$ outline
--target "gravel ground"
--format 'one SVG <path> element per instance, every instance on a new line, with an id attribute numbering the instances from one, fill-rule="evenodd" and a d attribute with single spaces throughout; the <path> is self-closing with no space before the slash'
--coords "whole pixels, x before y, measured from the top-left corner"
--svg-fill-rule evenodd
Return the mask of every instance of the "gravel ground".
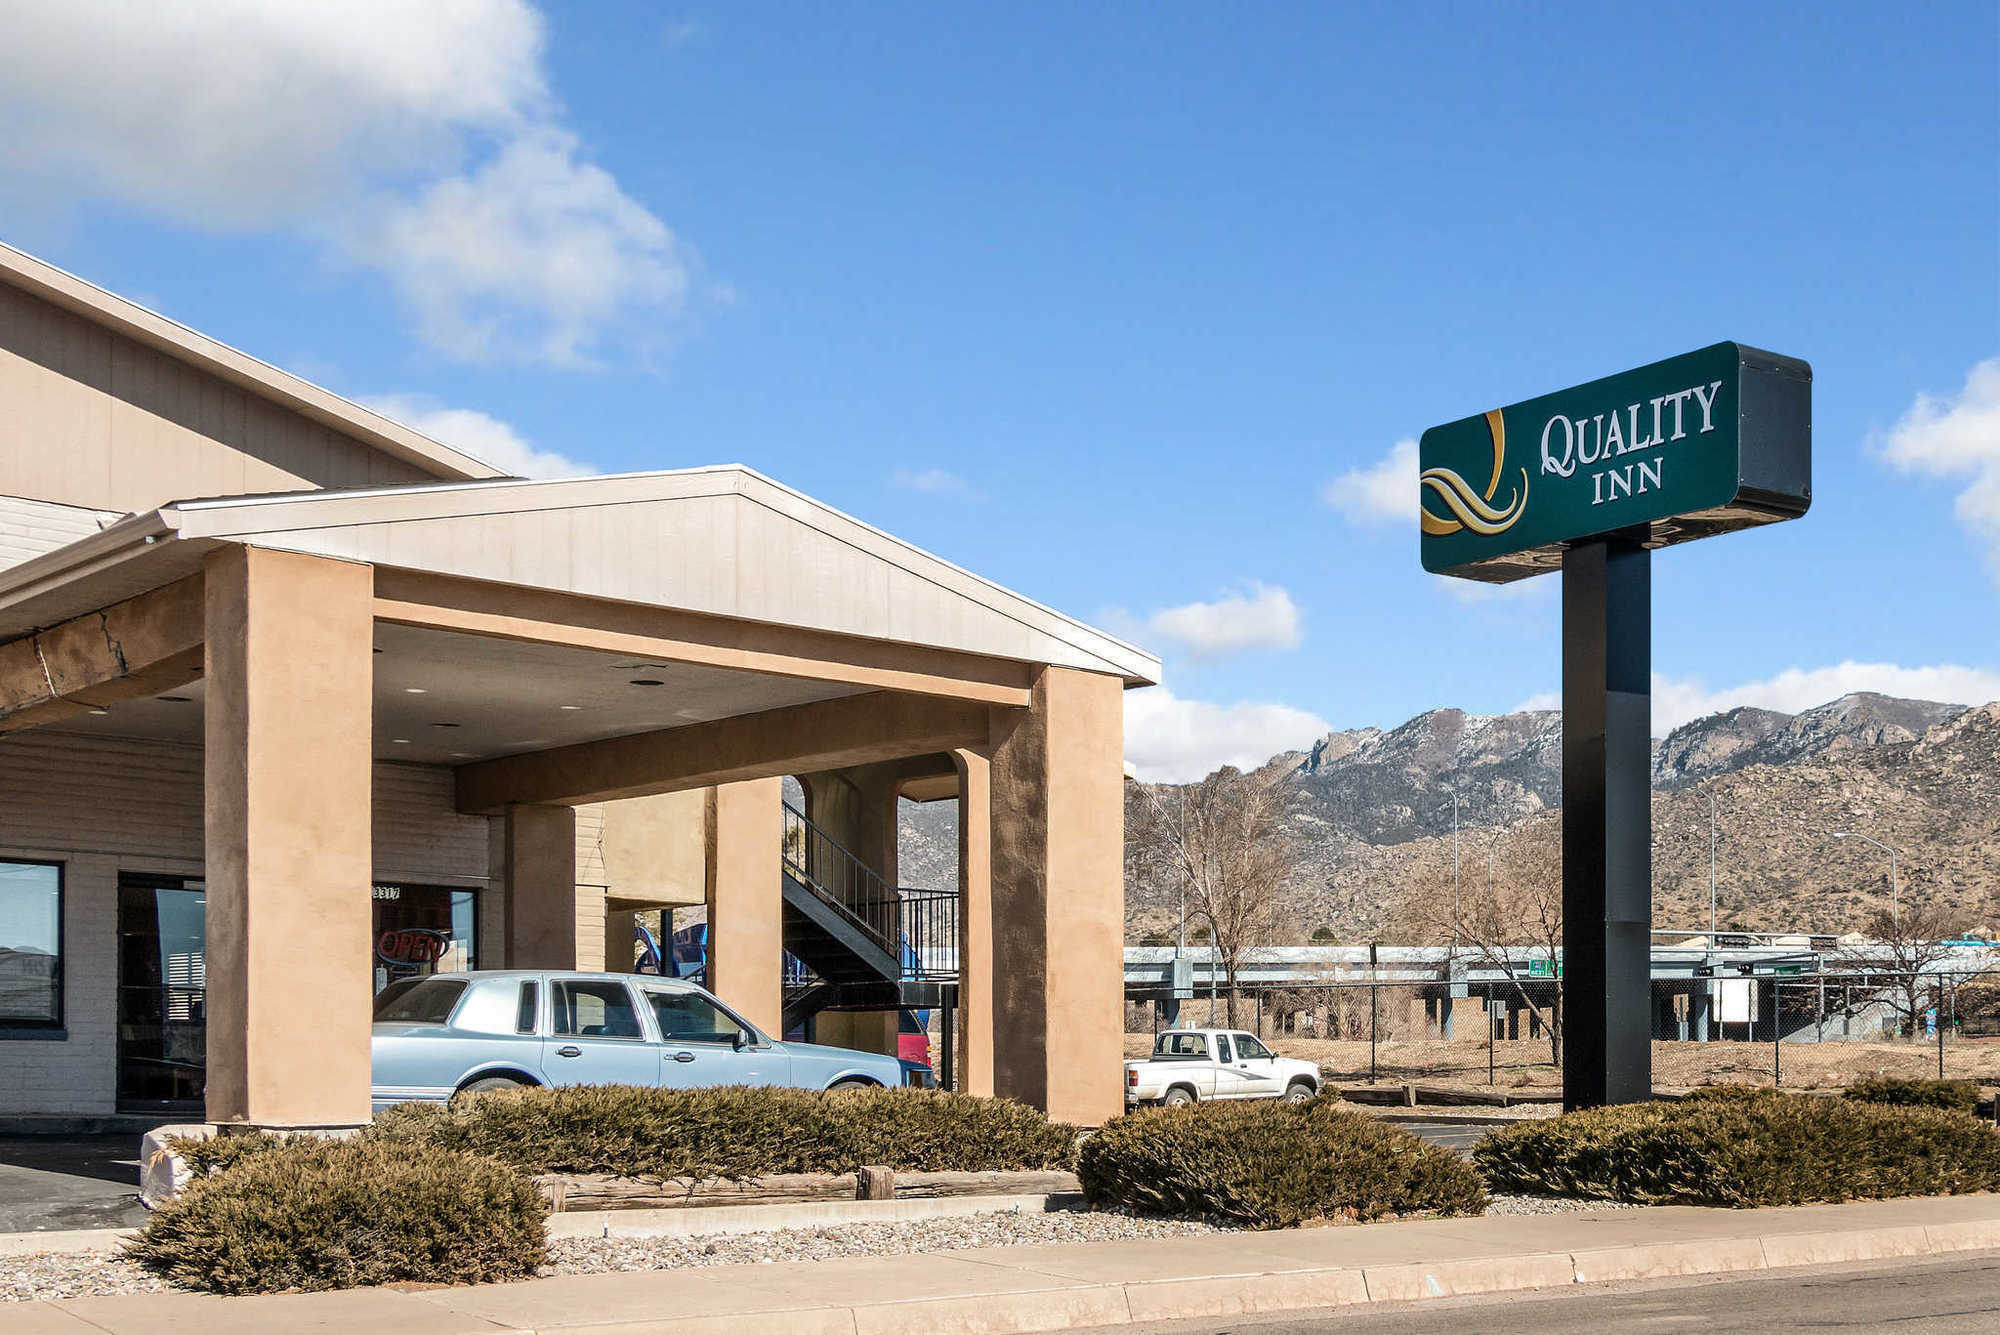
<path id="1" fill-rule="evenodd" d="M 1634 1209 L 1643 1207 L 1635 1204 L 1533 1195 L 1494 1195 L 1490 1199 L 1487 1215 L 1495 1216 L 1543 1215 L 1585 1211 Z"/>
<path id="2" fill-rule="evenodd" d="M 1228 1231 L 1226 1227 L 1200 1221 L 1145 1219 L 1121 1214 L 1060 1211 L 1043 1214 L 994 1213 L 954 1218 L 847 1225 L 750 1234 L 651 1238 L 565 1239 L 552 1242 L 543 1275 L 567 1275 L 938 1252 L 1007 1245 L 1038 1245 L 1200 1235 Z M 164 1292 L 169 1286 L 139 1268 L 108 1253 L 48 1253 L 0 1259 L 0 1302 Z M 1495 1196 L 1488 1213 L 1495 1215 L 1530 1215 L 1634 1207 L 1533 1196 Z"/>
<path id="3" fill-rule="evenodd" d="M 972 1216 L 788 1230 L 754 1234 L 648 1238 L 568 1239 L 552 1243 L 546 1274 L 573 1274 L 938 1252 L 1007 1245 L 1037 1245 L 1196 1235 L 1224 1231 L 1213 1225 L 1194 1221 L 1144 1219 L 1119 1214 L 1060 1211 L 1043 1214 L 995 1213 Z"/>

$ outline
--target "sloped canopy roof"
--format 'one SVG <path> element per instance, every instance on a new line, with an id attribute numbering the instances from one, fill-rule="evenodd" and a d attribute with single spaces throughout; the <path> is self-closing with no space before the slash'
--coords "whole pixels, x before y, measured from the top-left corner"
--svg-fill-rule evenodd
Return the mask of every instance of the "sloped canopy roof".
<path id="1" fill-rule="evenodd" d="M 130 519 L 0 574 L 0 642 L 191 574 L 218 543 L 235 542 L 512 585 L 1119 675 L 1132 685 L 1158 682 L 1160 662 L 1143 651 L 972 574 L 739 465 L 548 481 L 508 480 L 182 501 Z"/>

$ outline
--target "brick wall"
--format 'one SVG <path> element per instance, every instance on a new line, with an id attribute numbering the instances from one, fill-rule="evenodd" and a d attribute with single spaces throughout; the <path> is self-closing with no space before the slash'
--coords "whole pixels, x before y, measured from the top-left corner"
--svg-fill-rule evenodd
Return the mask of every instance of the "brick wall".
<path id="1" fill-rule="evenodd" d="M 0 1039 L 0 1114 L 101 1114 L 115 1111 L 116 896 L 120 870 L 197 877 L 202 874 L 202 777 L 200 749 L 147 741 L 29 731 L 0 738 L 0 856 L 64 864 L 64 1039 Z M 376 879 L 478 887 L 488 884 L 492 821 L 455 812 L 449 769 L 383 763 L 375 768 L 374 858 Z M 504 957 L 499 895 L 480 896 L 481 945 L 490 962 Z"/>

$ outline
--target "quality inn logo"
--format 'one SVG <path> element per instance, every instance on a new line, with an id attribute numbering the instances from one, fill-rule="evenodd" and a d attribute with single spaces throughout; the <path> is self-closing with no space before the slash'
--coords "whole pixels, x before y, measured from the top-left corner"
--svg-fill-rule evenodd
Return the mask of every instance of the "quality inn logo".
<path id="1" fill-rule="evenodd" d="M 1496 409 L 1485 414 L 1494 450 L 1491 477 L 1482 493 L 1452 469 L 1435 466 L 1420 473 L 1421 530 L 1425 535 L 1442 536 L 1465 530 L 1488 536 L 1500 534 L 1513 527 L 1525 511 L 1529 491 L 1527 469 L 1521 468 L 1519 484 L 1505 506 L 1496 508 L 1492 503 L 1504 471 L 1505 451 L 1505 428 L 1502 412 Z M 1438 515 L 1425 502 L 1434 494 L 1450 513 L 1450 517 Z"/>

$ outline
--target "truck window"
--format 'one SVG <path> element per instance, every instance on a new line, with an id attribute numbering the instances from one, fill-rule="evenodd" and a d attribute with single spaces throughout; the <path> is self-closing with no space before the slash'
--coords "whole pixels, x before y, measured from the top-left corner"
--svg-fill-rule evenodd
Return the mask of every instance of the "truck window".
<path id="1" fill-rule="evenodd" d="M 1205 1037 L 1199 1033 L 1167 1032 L 1157 1036 L 1153 1055 L 1157 1059 L 1199 1060 L 1208 1058 L 1208 1050 Z"/>
<path id="2" fill-rule="evenodd" d="M 1253 1036 L 1248 1034 L 1235 1034 L 1237 1054 L 1243 1059 L 1255 1059 L 1268 1058 L 1273 1055 L 1269 1049 Z"/>
<path id="3" fill-rule="evenodd" d="M 1216 1035 L 1217 1061 L 1226 1064 L 1232 1061 L 1230 1039 L 1228 1035 Z"/>

